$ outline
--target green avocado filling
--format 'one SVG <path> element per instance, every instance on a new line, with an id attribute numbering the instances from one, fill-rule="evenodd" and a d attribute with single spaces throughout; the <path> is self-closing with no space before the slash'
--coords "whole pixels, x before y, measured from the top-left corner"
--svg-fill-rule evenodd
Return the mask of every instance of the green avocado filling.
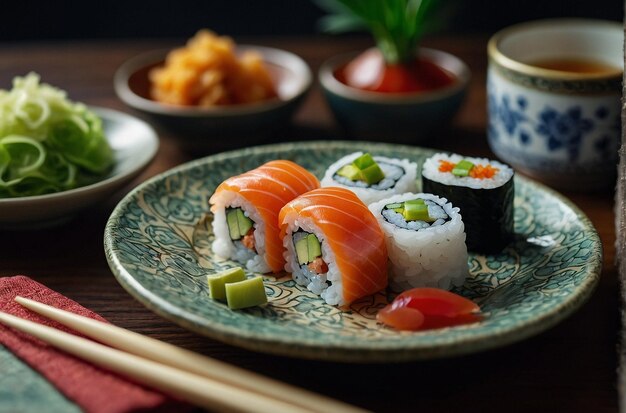
<path id="1" fill-rule="evenodd" d="M 452 174 L 456 176 L 463 177 L 468 176 L 471 170 L 474 166 L 475 165 L 471 162 L 466 160 L 463 160 L 456 164 L 452 170 Z"/>
<path id="2" fill-rule="evenodd" d="M 245 273 L 241 267 L 235 267 L 207 276 L 210 298 L 218 300 L 226 300 L 225 284 L 242 281 L 246 279 Z"/>
<path id="3" fill-rule="evenodd" d="M 241 309 L 260 305 L 267 302 L 267 297 L 264 286 L 262 277 L 258 276 L 255 277 L 236 282 L 225 284 L 225 291 L 227 303 L 230 309 Z"/>
<path id="4" fill-rule="evenodd" d="M 255 306 L 263 304 L 267 302 L 267 297 L 264 286 L 262 277 L 247 278 L 241 267 L 235 267 L 207 276 L 210 298 L 222 301 L 226 301 L 229 309 L 241 309 Z"/>
<path id="5" fill-rule="evenodd" d="M 297 258 L 300 265 L 308 264 L 313 261 L 318 257 L 322 256 L 321 249 L 321 245 L 317 237 L 313 234 L 308 234 L 295 241 L 295 246 Z"/>
<path id="6" fill-rule="evenodd" d="M 226 219 L 228 227 L 231 240 L 238 240 L 245 236 L 252 227 L 254 222 L 249 218 L 245 216 L 243 210 L 240 208 L 228 208 L 226 212 Z"/>
<path id="7" fill-rule="evenodd" d="M 418 221 L 433 222 L 437 220 L 429 216 L 428 209 L 428 205 L 426 205 L 423 199 L 414 199 L 416 200 L 411 200 L 401 203 L 397 203 L 387 204 L 384 208 L 392 210 L 403 215 L 404 219 L 407 221 Z"/>
<path id="8" fill-rule="evenodd" d="M 357 158 L 350 164 L 343 166 L 337 171 L 337 175 L 341 176 L 353 181 L 363 181 L 370 185 L 376 184 L 385 178 L 385 175 L 380 167 L 369 153 L 365 153 Z"/>

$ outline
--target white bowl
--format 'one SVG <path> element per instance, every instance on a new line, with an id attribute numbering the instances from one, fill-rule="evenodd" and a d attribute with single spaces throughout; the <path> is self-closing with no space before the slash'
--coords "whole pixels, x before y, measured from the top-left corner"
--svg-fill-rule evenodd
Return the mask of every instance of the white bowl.
<path id="1" fill-rule="evenodd" d="M 89 108 L 102 118 L 105 134 L 114 152 L 115 164 L 111 172 L 102 180 L 89 185 L 61 192 L 43 195 L 0 199 L 0 229 L 34 229 L 59 225 L 65 222 L 78 212 L 105 199 L 130 181 L 146 168 L 154 157 L 159 147 L 158 137 L 152 127 L 140 120 L 129 115 L 114 110 L 96 107 Z"/>

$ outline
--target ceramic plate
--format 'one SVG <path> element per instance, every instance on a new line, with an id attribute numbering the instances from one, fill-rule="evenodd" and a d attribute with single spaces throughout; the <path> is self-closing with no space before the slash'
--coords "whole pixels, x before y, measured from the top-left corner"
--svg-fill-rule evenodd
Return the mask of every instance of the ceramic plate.
<path id="1" fill-rule="evenodd" d="M 114 152 L 115 164 L 109 175 L 100 181 L 83 187 L 56 193 L 38 196 L 0 199 L 0 228 L 7 229 L 41 228 L 63 223 L 79 211 L 104 199 L 129 182 L 148 166 L 158 150 L 159 144 L 158 138 L 154 130 L 146 123 L 134 117 L 114 110 L 95 107 L 89 107 L 102 118 L 105 134 Z"/>
<path id="2" fill-rule="evenodd" d="M 422 332 L 398 332 L 375 323 L 375 314 L 389 299 L 384 292 L 355 302 L 346 312 L 327 305 L 318 297 L 296 285 L 287 277 L 265 279 L 269 305 L 241 311 L 231 311 L 224 304 L 209 299 L 205 275 L 237 264 L 214 257 L 210 248 L 212 237 L 207 201 L 218 184 L 226 178 L 253 168 L 271 159 L 291 159 L 321 177 L 325 168 L 336 159 L 355 150 L 366 150 L 376 155 L 408 158 L 420 164 L 433 151 L 415 147 L 361 142 L 332 142 L 283 144 L 252 148 L 215 155 L 177 167 L 141 185 L 125 197 L 111 215 L 105 230 L 105 250 L 110 267 L 120 284 L 132 295 L 154 312 L 191 330 L 225 342 L 252 350 L 303 358 L 358 362 L 400 361 L 448 356 L 474 352 L 507 344 L 541 332 L 569 315 L 589 297 L 599 278 L 602 258 L 601 243 L 595 230 L 584 214 L 565 198 L 543 186 L 521 177 L 516 177 L 515 214 L 516 241 L 498 255 L 470 255 L 469 261 L 471 276 L 457 292 L 478 302 L 486 315 L 484 321 L 475 324 Z"/>

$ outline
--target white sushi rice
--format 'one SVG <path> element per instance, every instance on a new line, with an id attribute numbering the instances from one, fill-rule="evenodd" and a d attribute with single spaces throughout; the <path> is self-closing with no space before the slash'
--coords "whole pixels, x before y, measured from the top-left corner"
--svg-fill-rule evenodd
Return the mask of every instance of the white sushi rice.
<path id="1" fill-rule="evenodd" d="M 438 182 L 447 185 L 451 185 L 468 187 L 474 189 L 491 189 L 500 187 L 510 180 L 513 175 L 513 169 L 506 165 L 497 161 L 484 158 L 467 157 L 457 154 L 437 153 L 426 160 L 423 165 L 422 176 L 432 181 Z M 465 159 L 469 161 L 475 165 L 480 164 L 484 166 L 488 164 L 498 169 L 493 178 L 487 179 L 472 178 L 471 176 L 461 177 L 457 176 L 449 172 L 439 172 L 440 161 L 444 160 L 455 164 Z"/>
<path id="2" fill-rule="evenodd" d="M 406 193 L 393 196 L 369 205 L 369 209 L 377 219 L 384 233 L 389 256 L 390 283 L 393 289 L 399 291 L 417 287 L 432 287 L 446 289 L 462 285 L 469 273 L 467 248 L 465 242 L 466 236 L 462 219 L 458 209 L 445 199 L 431 194 Z M 431 224 L 421 221 L 406 221 L 402 214 L 389 210 L 382 211 L 386 205 L 416 199 L 422 198 L 429 205 L 429 215 L 431 211 L 439 218 Z"/>
<path id="3" fill-rule="evenodd" d="M 417 164 L 406 159 L 398 159 L 379 156 L 373 156 L 374 160 L 378 163 L 386 177 L 380 182 L 374 185 L 368 185 L 367 183 L 359 181 L 352 181 L 346 178 L 336 175 L 337 171 L 342 167 L 353 162 L 357 158 L 363 154 L 363 152 L 356 152 L 345 156 L 334 163 L 326 170 L 325 175 L 321 182 L 321 187 L 338 186 L 348 189 L 355 193 L 365 204 L 369 204 L 396 194 L 417 191 Z"/>
<path id="4" fill-rule="evenodd" d="M 272 270 L 267 263 L 265 256 L 265 225 L 263 219 L 254 206 L 236 192 L 225 190 L 220 192 L 217 196 L 214 195 L 211 199 L 212 204 L 211 209 L 214 215 L 212 225 L 215 238 L 212 247 L 213 252 L 220 257 L 233 260 L 245 265 L 248 271 L 262 273 L 267 273 Z M 226 219 L 226 208 L 230 207 L 235 208 L 241 208 L 245 216 L 249 217 L 253 222 L 256 254 L 255 252 L 245 247 L 240 241 L 233 242 L 230 237 L 228 226 Z"/>
<path id="5" fill-rule="evenodd" d="M 283 221 L 288 225 L 285 237 L 283 239 L 283 244 L 285 248 L 284 257 L 286 261 L 285 270 L 290 273 L 297 284 L 304 286 L 313 293 L 321 296 L 327 304 L 340 306 L 344 304 L 343 291 L 341 275 L 337 266 L 334 254 L 327 242 L 324 234 L 314 223 L 311 219 L 300 217 L 295 213 L 291 213 L 285 217 Z M 321 245 L 322 258 L 328 267 L 328 272 L 324 274 L 318 274 L 308 269 L 306 265 L 299 264 L 293 240 L 293 233 L 299 230 L 302 230 L 309 233 L 315 234 Z M 330 286 L 326 281 L 331 282 Z"/>

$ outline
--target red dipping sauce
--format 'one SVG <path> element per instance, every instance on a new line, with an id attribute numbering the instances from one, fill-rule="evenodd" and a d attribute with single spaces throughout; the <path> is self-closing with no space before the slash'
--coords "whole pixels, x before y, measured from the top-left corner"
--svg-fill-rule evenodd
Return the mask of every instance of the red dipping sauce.
<path id="1" fill-rule="evenodd" d="M 345 65 L 334 72 L 335 77 L 341 82 L 351 87 L 363 90 L 386 93 L 411 93 L 437 90 L 453 84 L 456 80 L 455 76 L 431 61 L 421 57 L 407 63 L 390 65 L 385 62 L 381 53 L 376 49 L 369 49 Z"/>

